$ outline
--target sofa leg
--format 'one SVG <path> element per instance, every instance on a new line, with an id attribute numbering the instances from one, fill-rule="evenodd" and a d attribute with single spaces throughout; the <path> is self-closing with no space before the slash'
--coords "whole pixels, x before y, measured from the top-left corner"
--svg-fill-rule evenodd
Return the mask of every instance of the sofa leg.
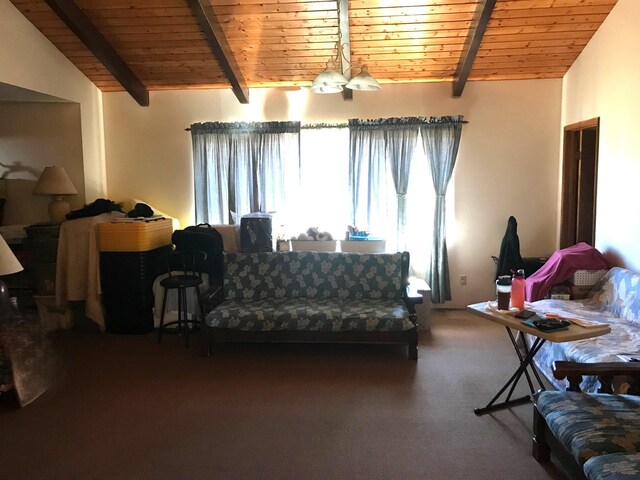
<path id="1" fill-rule="evenodd" d="M 200 344 L 200 350 L 201 356 L 206 357 L 210 357 L 211 355 L 211 343 L 205 339 L 203 339 Z"/>
<path id="2" fill-rule="evenodd" d="M 408 345 L 408 359 L 411 360 L 417 360 L 418 356 L 417 345 L 413 344 L 409 344 L 411 345 Z"/>
<path id="3" fill-rule="evenodd" d="M 545 420 L 538 410 L 537 405 L 534 404 L 533 427 L 534 435 L 532 441 L 532 456 L 540 463 L 548 462 L 550 459 L 550 449 L 546 441 L 545 437 L 547 429 L 548 428 Z"/>
<path id="4" fill-rule="evenodd" d="M 418 336 L 417 327 L 408 332 L 408 360 L 418 360 L 418 353 L 417 349 L 418 341 Z"/>

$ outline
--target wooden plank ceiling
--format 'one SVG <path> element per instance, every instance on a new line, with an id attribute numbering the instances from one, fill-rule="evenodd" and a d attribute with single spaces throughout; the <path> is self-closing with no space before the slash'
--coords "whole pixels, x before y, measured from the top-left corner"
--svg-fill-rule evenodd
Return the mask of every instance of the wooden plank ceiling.
<path id="1" fill-rule="evenodd" d="M 230 88 L 233 83 L 228 70 L 213 51 L 201 22 L 194 13 L 193 3 L 209 6 L 228 46 L 228 55 L 247 87 L 307 86 L 336 53 L 335 45 L 339 38 L 338 2 L 334 0 L 75 0 L 76 5 L 144 86 L 148 90 L 210 88 Z M 343 0 L 341 9 L 348 6 L 349 32 L 348 44 L 354 76 L 364 64 L 380 83 L 413 82 L 453 82 L 478 23 L 480 10 L 488 0 Z M 559 78 L 563 76 L 607 16 L 617 0 L 494 0 L 495 5 L 468 73 L 468 80 L 505 80 Z M 10 0 L 26 17 L 102 91 L 122 91 L 124 87 L 97 56 L 86 46 L 44 0 Z"/>

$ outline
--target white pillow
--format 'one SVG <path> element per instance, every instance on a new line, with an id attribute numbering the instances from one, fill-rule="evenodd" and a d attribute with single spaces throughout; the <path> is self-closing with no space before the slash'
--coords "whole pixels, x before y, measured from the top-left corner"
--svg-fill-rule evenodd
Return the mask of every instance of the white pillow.
<path id="1" fill-rule="evenodd" d="M 220 234 L 222 238 L 224 251 L 229 252 L 240 252 L 239 231 L 239 225 L 212 225 Z"/>

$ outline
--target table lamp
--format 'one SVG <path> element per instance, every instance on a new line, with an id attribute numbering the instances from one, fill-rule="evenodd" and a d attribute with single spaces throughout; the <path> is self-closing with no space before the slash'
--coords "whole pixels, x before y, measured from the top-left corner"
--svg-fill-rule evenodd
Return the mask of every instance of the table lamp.
<path id="1" fill-rule="evenodd" d="M 23 270 L 22 266 L 2 236 L 0 236 L 0 276 L 9 275 Z M 7 285 L 0 278 L 0 313 L 6 312 L 9 306 L 9 293 Z"/>
<path id="2" fill-rule="evenodd" d="M 49 205 L 48 210 L 51 220 L 55 224 L 61 224 L 65 219 L 66 214 L 70 212 L 70 204 L 62 197 L 65 195 L 77 194 L 77 191 L 70 179 L 64 167 L 50 166 L 45 167 L 33 191 L 34 194 L 47 194 L 53 196 Z"/>

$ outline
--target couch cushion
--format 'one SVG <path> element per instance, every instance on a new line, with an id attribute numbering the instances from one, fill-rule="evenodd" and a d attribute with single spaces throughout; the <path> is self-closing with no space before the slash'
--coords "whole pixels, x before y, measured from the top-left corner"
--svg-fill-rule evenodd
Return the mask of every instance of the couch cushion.
<path id="1" fill-rule="evenodd" d="M 620 361 L 616 354 L 627 353 L 637 353 L 640 345 L 640 274 L 614 266 L 601 278 L 592 289 L 592 296 L 587 299 L 570 301 L 553 299 L 542 300 L 531 303 L 529 308 L 540 313 L 555 313 L 561 317 L 576 318 L 610 324 L 612 330 L 609 334 L 580 341 L 560 343 L 546 342 L 535 357 L 535 364 L 557 389 L 564 390 L 567 385 L 566 380 L 556 380 L 551 373 L 553 361 L 563 360 L 587 363 L 592 362 L 611 362 Z M 596 392 L 598 387 L 597 377 L 585 376 L 581 386 L 583 392 Z M 533 337 L 528 337 L 529 343 L 533 343 Z"/>
<path id="2" fill-rule="evenodd" d="M 298 252 L 287 252 L 282 254 L 285 260 L 285 271 L 291 286 L 284 295 L 289 298 L 307 298 L 318 299 L 339 298 L 345 290 L 345 258 L 340 253 L 332 252 L 319 252 L 302 251 Z"/>
<path id="3" fill-rule="evenodd" d="M 401 254 L 356 254 L 342 253 L 345 264 L 344 274 L 345 290 L 340 293 L 341 297 L 352 299 L 400 299 L 402 290 Z"/>
<path id="4" fill-rule="evenodd" d="M 223 282 L 224 298 L 228 300 L 245 300 L 272 299 L 284 297 L 286 289 L 290 287 L 290 280 L 287 275 L 283 273 L 285 257 L 268 252 L 246 254 L 225 252 L 224 257 Z"/>
<path id="5" fill-rule="evenodd" d="M 640 452 L 640 397 L 625 395 L 591 394 L 572 392 L 546 391 L 540 393 L 536 401 L 537 406 L 552 433 L 573 456 L 580 465 L 593 456 L 619 452 L 632 453 Z"/>
<path id="6" fill-rule="evenodd" d="M 591 304 L 598 307 L 602 311 L 608 312 L 615 317 L 619 317 L 640 325 L 640 274 L 618 267 L 614 267 L 608 271 L 592 290 Z"/>
<path id="7" fill-rule="evenodd" d="M 413 325 L 409 318 L 409 313 L 404 303 L 392 300 L 355 300 L 345 301 L 343 305 L 343 330 L 391 331 L 398 331 L 410 329 Z"/>
<path id="8" fill-rule="evenodd" d="M 621 361 L 617 354 L 638 352 L 638 345 L 640 345 L 640 326 L 622 319 L 617 319 L 608 314 L 595 314 L 588 306 L 579 301 L 566 301 L 549 299 L 533 303 L 531 308 L 541 312 L 551 312 L 558 313 L 561 317 L 590 319 L 610 324 L 611 330 L 609 334 L 587 339 L 570 342 L 545 342 L 534 359 L 537 366 L 558 390 L 565 390 L 569 383 L 565 379 L 559 380 L 552 376 L 552 366 L 554 361 L 562 360 L 586 363 Z M 580 387 L 583 392 L 596 392 L 599 387 L 599 383 L 596 376 L 584 376 Z M 529 345 L 533 343 L 534 337 L 528 336 Z"/>
<path id="9" fill-rule="evenodd" d="M 285 299 L 279 304 L 274 315 L 274 319 L 279 328 L 283 330 L 319 330 L 330 331 L 339 328 L 342 318 L 342 311 L 341 302 L 338 302 L 334 299 L 315 299 L 298 298 L 294 299 Z"/>
<path id="10" fill-rule="evenodd" d="M 245 330 L 269 330 L 273 328 L 274 324 L 274 314 L 279 301 L 275 299 L 266 299 L 261 301 L 243 300 L 226 300 L 221 303 L 208 314 L 205 320 L 208 325 L 212 327 Z"/>
<path id="11" fill-rule="evenodd" d="M 414 328 L 414 324 L 410 321 L 408 312 L 402 301 L 386 300 L 367 300 L 357 301 L 334 299 L 312 299 L 298 298 L 292 299 L 243 300 L 226 300 L 214 308 L 206 317 L 206 322 L 210 327 L 227 328 L 249 331 L 262 331 L 283 330 L 306 331 L 402 331 Z"/>
<path id="12" fill-rule="evenodd" d="M 640 476 L 640 453 L 633 454 L 619 453 L 605 455 L 592 457 L 586 461 L 583 468 L 586 477 L 590 480 L 637 480 Z"/>
<path id="13" fill-rule="evenodd" d="M 326 298 L 375 299 L 400 299 L 402 294 L 402 254 L 369 254 L 330 252 L 299 252 L 224 253 L 224 298 L 233 300 L 275 298 Z"/>

